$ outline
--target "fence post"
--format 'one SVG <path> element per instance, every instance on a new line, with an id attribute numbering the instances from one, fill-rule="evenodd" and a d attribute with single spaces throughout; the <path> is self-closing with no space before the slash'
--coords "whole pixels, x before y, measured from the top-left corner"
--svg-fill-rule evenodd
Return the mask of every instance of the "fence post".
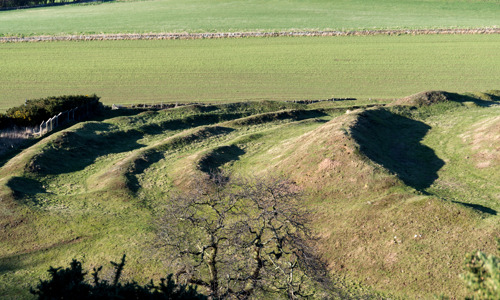
<path id="1" fill-rule="evenodd" d="M 39 130 L 40 138 L 42 136 L 43 132 L 43 127 L 44 121 L 42 121 L 42 123 L 40 125 L 40 132 Z"/>

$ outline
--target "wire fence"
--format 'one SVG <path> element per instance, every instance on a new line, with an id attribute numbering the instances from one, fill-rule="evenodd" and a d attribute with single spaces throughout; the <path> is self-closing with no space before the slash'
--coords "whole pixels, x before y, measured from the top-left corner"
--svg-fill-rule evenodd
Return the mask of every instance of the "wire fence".
<path id="1" fill-rule="evenodd" d="M 95 101 L 67 111 L 61 112 L 45 121 L 44 121 L 38 126 L 34 128 L 33 134 L 41 137 L 43 135 L 54 130 L 56 128 L 62 125 L 69 123 L 73 121 L 79 121 L 87 118 L 90 114 L 96 110 L 98 105 L 98 101 Z"/>

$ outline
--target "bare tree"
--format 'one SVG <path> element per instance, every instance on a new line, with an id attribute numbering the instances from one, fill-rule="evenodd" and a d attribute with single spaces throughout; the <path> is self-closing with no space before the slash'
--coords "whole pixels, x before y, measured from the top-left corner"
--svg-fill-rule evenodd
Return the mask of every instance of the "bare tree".
<path id="1" fill-rule="evenodd" d="M 247 299 L 253 296 L 271 293 L 293 299 L 310 295 L 314 282 L 315 271 L 324 270 L 312 251 L 310 230 L 306 227 L 308 215 L 300 202 L 301 196 L 298 187 L 289 181 L 280 179 L 252 180 L 235 179 L 221 174 L 214 174 L 207 180 L 197 181 L 189 192 L 173 197 L 158 223 L 160 240 L 171 248 L 168 252 L 175 254 L 172 258 L 177 272 L 177 280 L 205 287 L 211 299 L 229 298 L 236 299 Z"/>

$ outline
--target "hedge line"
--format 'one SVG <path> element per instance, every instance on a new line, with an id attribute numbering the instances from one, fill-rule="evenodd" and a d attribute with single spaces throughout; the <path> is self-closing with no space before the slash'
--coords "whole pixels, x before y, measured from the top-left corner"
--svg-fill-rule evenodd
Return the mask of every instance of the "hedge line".
<path id="1" fill-rule="evenodd" d="M 29 127 L 36 126 L 55 115 L 68 110 L 78 107 L 97 103 L 101 97 L 95 95 L 75 95 L 55 96 L 44 98 L 31 100 L 27 100 L 24 105 L 19 106 L 8 109 L 5 114 L 0 114 L 0 128 L 4 128 L 12 126 Z M 95 109 L 96 105 L 90 105 Z"/>

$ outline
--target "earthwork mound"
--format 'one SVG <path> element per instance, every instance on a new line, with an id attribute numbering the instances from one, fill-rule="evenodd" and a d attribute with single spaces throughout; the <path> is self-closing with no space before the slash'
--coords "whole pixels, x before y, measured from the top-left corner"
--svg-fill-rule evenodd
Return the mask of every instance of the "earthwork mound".
<path id="1" fill-rule="evenodd" d="M 449 101 L 450 99 L 449 93 L 442 91 L 425 91 L 409 96 L 399 99 L 392 103 L 392 105 L 404 105 L 421 107 L 422 106 L 428 106 L 436 103 L 445 102 Z"/>

